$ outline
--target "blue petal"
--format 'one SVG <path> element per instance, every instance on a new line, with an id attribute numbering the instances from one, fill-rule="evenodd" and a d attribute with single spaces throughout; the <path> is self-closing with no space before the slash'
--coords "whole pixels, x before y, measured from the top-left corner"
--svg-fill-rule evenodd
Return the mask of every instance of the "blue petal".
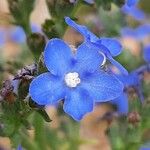
<path id="1" fill-rule="evenodd" d="M 147 146 L 145 145 L 143 146 L 138 150 L 150 150 L 150 145 Z"/>
<path id="2" fill-rule="evenodd" d="M 112 56 L 116 56 L 120 54 L 122 50 L 122 47 L 119 41 L 115 39 L 107 38 L 101 38 L 100 41 L 101 39 L 101 44 L 108 48 L 110 53 L 111 53 Z"/>
<path id="3" fill-rule="evenodd" d="M 126 5 L 124 5 L 121 10 L 123 11 L 121 12 L 125 12 L 124 13 L 131 16 L 135 19 L 140 21 L 145 19 L 145 15 L 144 12 L 135 6 L 131 7 L 129 7 Z"/>
<path id="4" fill-rule="evenodd" d="M 142 25 L 141 25 L 135 29 L 136 35 L 138 38 L 138 39 L 142 39 L 146 37 L 147 36 L 149 36 L 150 32 L 150 25 L 148 24 L 144 24 Z"/>
<path id="5" fill-rule="evenodd" d="M 6 38 L 5 35 L 6 34 L 4 29 L 2 28 L 0 28 L 0 47 L 4 45 L 6 39 L 4 38 Z"/>
<path id="6" fill-rule="evenodd" d="M 140 1 L 138 0 L 127 0 L 126 4 L 130 7 L 133 6 L 134 6 Z"/>
<path id="7" fill-rule="evenodd" d="M 90 4 L 94 4 L 94 0 L 83 0 L 86 2 Z"/>
<path id="8" fill-rule="evenodd" d="M 139 83 L 138 75 L 135 73 L 131 73 L 127 75 L 122 75 L 122 74 L 117 76 L 118 79 L 123 82 L 123 83 L 126 87 L 133 86 L 137 86 Z"/>
<path id="9" fill-rule="evenodd" d="M 86 90 L 82 90 L 84 89 L 78 87 L 78 88 L 75 89 L 68 92 L 65 100 L 63 108 L 64 108 L 64 111 L 77 121 L 80 121 L 86 113 L 91 112 L 93 109 L 93 101 L 89 95 L 89 94 Z"/>
<path id="10" fill-rule="evenodd" d="M 120 114 L 127 114 L 128 112 L 129 107 L 128 104 L 128 98 L 126 94 L 124 93 L 122 93 L 119 97 L 111 101 L 111 103 L 117 106 L 117 112 Z"/>
<path id="11" fill-rule="evenodd" d="M 138 40 L 141 40 L 146 37 L 149 36 L 150 32 L 150 25 L 148 24 L 145 24 L 141 25 L 135 29 L 126 27 L 121 30 L 121 35 L 124 36 L 128 36 L 134 38 Z"/>
<path id="12" fill-rule="evenodd" d="M 60 39 L 51 39 L 47 44 L 47 45 L 44 52 L 44 59 L 46 66 L 51 73 L 57 75 L 62 75 L 69 70 L 71 64 L 72 54 L 70 47 L 62 40 Z"/>
<path id="13" fill-rule="evenodd" d="M 91 32 L 88 30 L 86 26 L 80 25 L 76 23 L 68 17 L 65 17 L 65 22 L 70 26 L 80 33 L 84 38 L 86 41 L 89 40 L 92 42 L 94 42 L 98 40 L 99 38 Z"/>
<path id="14" fill-rule="evenodd" d="M 17 150 L 22 150 L 22 146 L 20 144 L 17 148 Z"/>
<path id="15" fill-rule="evenodd" d="M 134 29 L 127 27 L 125 27 L 121 29 L 121 35 L 126 37 L 127 36 L 128 37 L 137 38 L 137 35 Z"/>
<path id="16" fill-rule="evenodd" d="M 97 102 L 103 102 L 111 100 L 116 98 L 120 96 L 123 91 L 123 85 L 117 78 L 112 75 L 108 74 L 104 72 L 95 72 L 95 73 L 87 75 L 84 79 L 81 79 L 81 84 L 80 86 L 87 90 L 90 94 L 93 99 Z"/>
<path id="17" fill-rule="evenodd" d="M 144 46 L 143 54 L 144 60 L 149 63 L 150 61 L 150 45 L 149 45 L 145 47 Z"/>
<path id="18" fill-rule="evenodd" d="M 100 66 L 102 63 L 104 59 L 104 58 L 99 52 L 92 49 L 91 49 L 90 45 L 89 47 L 86 43 L 84 43 L 80 45 L 77 50 L 76 59 L 75 70 L 80 73 L 83 74 L 81 73 L 89 72 L 93 72 L 97 70 Z"/>
<path id="19" fill-rule="evenodd" d="M 110 56 L 112 55 L 107 55 L 108 58 L 110 62 L 120 70 L 120 72 L 126 75 L 128 75 L 128 71 L 119 63 Z"/>
<path id="20" fill-rule="evenodd" d="M 41 33 L 42 32 L 40 27 L 39 26 L 35 24 L 31 24 L 31 28 L 32 32 L 37 32 Z"/>
<path id="21" fill-rule="evenodd" d="M 18 43 L 24 43 L 26 39 L 26 36 L 24 31 L 23 28 L 22 28 L 18 26 L 18 27 L 13 28 L 11 32 L 10 33 L 10 39 L 15 42 Z"/>
<path id="22" fill-rule="evenodd" d="M 33 100 L 40 105 L 54 104 L 58 102 L 59 100 L 64 98 L 65 96 L 65 89 L 63 83 L 60 78 L 54 76 L 49 73 L 44 73 L 40 75 L 33 80 L 30 85 L 29 90 L 30 95 Z"/>

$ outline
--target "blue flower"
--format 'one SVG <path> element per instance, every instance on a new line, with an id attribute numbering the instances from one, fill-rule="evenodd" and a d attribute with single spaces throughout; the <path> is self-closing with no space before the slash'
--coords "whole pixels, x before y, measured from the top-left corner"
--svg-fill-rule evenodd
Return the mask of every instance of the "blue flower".
<path id="1" fill-rule="evenodd" d="M 10 37 L 11 41 L 18 43 L 24 43 L 26 39 L 26 35 L 22 27 L 18 26 L 13 28 L 12 29 L 10 32 Z"/>
<path id="2" fill-rule="evenodd" d="M 94 0 L 83 0 L 86 2 L 90 4 L 94 4 Z"/>
<path id="3" fill-rule="evenodd" d="M 5 30 L 2 28 L 0 28 L 0 46 L 1 48 L 4 44 L 6 39 L 4 38 L 6 38 L 5 35 Z"/>
<path id="4" fill-rule="evenodd" d="M 141 147 L 140 150 L 150 150 L 150 146 L 148 147 Z"/>
<path id="5" fill-rule="evenodd" d="M 115 99 L 110 101 L 110 103 L 116 105 L 117 107 L 117 112 L 121 115 L 126 115 L 127 114 L 129 110 L 128 97 L 127 93 L 125 92 L 123 92 L 119 97 Z"/>
<path id="6" fill-rule="evenodd" d="M 122 12 L 126 14 L 127 15 L 131 16 L 135 19 L 140 21 L 145 19 L 145 13 L 137 7 L 137 5 L 138 1 L 134 0 L 128 1 L 130 0 L 127 0 L 126 4 L 121 8 Z"/>
<path id="7" fill-rule="evenodd" d="M 120 43 L 116 39 L 106 38 L 99 38 L 91 32 L 88 30 L 86 26 L 79 25 L 77 24 L 72 20 L 68 17 L 65 17 L 65 20 L 68 25 L 72 27 L 80 33 L 84 38 L 84 40 L 89 47 L 91 47 L 91 49 L 95 50 L 102 54 L 104 54 L 107 59 L 114 65 L 121 70 L 124 74 L 128 74 L 127 70 L 126 70 L 123 66 L 113 59 L 113 57 L 119 55 L 121 53 L 122 49 L 122 47 Z"/>
<path id="8" fill-rule="evenodd" d="M 144 60 L 148 63 L 150 63 L 150 45 L 146 46 L 145 45 L 143 52 L 143 56 Z"/>
<path id="9" fill-rule="evenodd" d="M 141 84 L 139 76 L 137 72 L 135 71 L 131 72 L 130 74 L 126 75 L 120 74 L 116 75 L 119 80 L 124 84 L 124 90 L 122 94 L 123 95 L 121 95 L 115 99 L 109 102 L 117 106 L 117 112 L 122 115 L 126 115 L 128 112 L 129 107 L 128 104 L 129 106 L 128 101 L 128 93 L 127 89 L 130 88 L 134 88 L 136 93 L 137 93 L 137 94 L 141 101 L 142 102 L 144 101 L 144 97 L 142 93 L 141 86 Z"/>
<path id="10" fill-rule="evenodd" d="M 125 27 L 121 30 L 121 35 L 125 37 L 131 37 L 137 40 L 141 40 L 145 38 L 146 37 L 150 36 L 150 25 L 148 24 L 145 24 L 141 25 L 134 29 L 133 28 Z"/>
<path id="11" fill-rule="evenodd" d="M 22 27 L 18 26 L 13 28 L 12 29 L 10 32 L 10 38 L 13 42 L 20 43 L 24 43 L 26 40 L 26 35 Z M 35 24 L 31 24 L 31 30 L 34 34 L 34 32 L 38 32 L 41 33 L 41 28 L 39 27 Z"/>
<path id="12" fill-rule="evenodd" d="M 138 0 L 126 0 L 126 5 L 129 7 L 134 6 L 140 1 Z"/>
<path id="13" fill-rule="evenodd" d="M 22 146 L 20 145 L 18 145 L 17 150 L 22 150 Z"/>
<path id="14" fill-rule="evenodd" d="M 117 97 L 122 93 L 123 87 L 122 83 L 118 79 L 112 75 L 110 75 L 103 71 L 102 70 L 98 71 L 100 65 L 103 61 L 103 57 L 96 51 L 92 51 L 90 47 L 84 43 L 79 46 L 75 54 L 71 52 L 71 48 L 63 41 L 60 39 L 51 39 L 48 43 L 45 49 L 44 54 L 44 58 L 45 64 L 47 68 L 50 72 L 43 73 L 37 77 L 31 82 L 29 90 L 31 97 L 37 104 L 43 105 L 54 104 L 63 99 L 64 99 L 64 103 L 63 107 L 64 111 L 78 121 L 82 119 L 85 114 L 93 110 L 94 102 L 103 102 L 108 101 Z"/>

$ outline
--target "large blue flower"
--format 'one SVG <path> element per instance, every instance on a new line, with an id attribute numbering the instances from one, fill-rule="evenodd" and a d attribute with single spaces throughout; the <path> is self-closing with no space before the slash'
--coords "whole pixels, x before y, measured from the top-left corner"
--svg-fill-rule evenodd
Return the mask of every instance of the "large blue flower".
<path id="1" fill-rule="evenodd" d="M 122 83 L 118 79 L 112 75 L 110 75 L 103 71 L 98 68 L 103 61 L 103 57 L 97 51 L 93 51 L 86 43 L 81 44 L 77 49 L 77 53 L 72 53 L 70 47 L 63 41 L 59 39 L 51 39 L 48 43 L 45 49 L 44 54 L 45 65 L 50 72 L 43 73 L 37 77 L 31 82 L 29 90 L 31 97 L 35 102 L 41 105 L 54 104 L 60 100 L 64 99 L 64 104 L 63 108 L 65 112 L 71 116 L 76 120 L 80 120 L 87 113 L 93 111 L 94 102 L 103 102 L 108 101 L 117 97 L 122 93 L 123 87 Z"/>
<path id="2" fill-rule="evenodd" d="M 115 56 L 119 55 L 121 53 L 122 49 L 122 47 L 120 43 L 116 39 L 106 38 L 99 38 L 91 32 L 88 30 L 86 26 L 76 24 L 75 22 L 68 17 L 65 17 L 65 20 L 68 25 L 72 27 L 76 30 L 83 36 L 86 43 L 90 48 L 91 46 L 91 49 L 96 50 L 100 53 L 104 54 L 109 61 L 118 68 L 125 74 L 128 74 L 127 70 L 120 64 L 112 58 Z"/>

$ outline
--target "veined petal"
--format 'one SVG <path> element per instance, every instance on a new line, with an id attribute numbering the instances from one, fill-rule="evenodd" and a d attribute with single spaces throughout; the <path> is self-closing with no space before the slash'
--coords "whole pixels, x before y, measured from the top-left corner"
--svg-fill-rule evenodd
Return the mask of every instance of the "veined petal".
<path id="1" fill-rule="evenodd" d="M 105 38 L 101 38 L 100 40 L 102 45 L 103 45 L 108 48 L 110 53 L 111 53 L 112 56 L 116 56 L 120 54 L 122 50 L 122 47 L 120 43 L 118 43 L 120 42 L 115 39 Z"/>
<path id="2" fill-rule="evenodd" d="M 115 77 L 114 76 L 101 71 L 102 72 L 98 71 L 97 72 L 87 75 L 81 82 L 83 83 L 80 86 L 88 91 L 92 98 L 97 102 L 102 102 L 109 101 L 116 98 L 120 96 L 123 91 L 123 84 Z"/>
<path id="3" fill-rule="evenodd" d="M 66 97 L 63 108 L 65 112 L 69 115 L 74 119 L 77 121 L 80 121 L 86 113 L 91 112 L 93 109 L 93 101 L 89 95 L 89 93 L 85 90 L 81 89 L 83 88 L 78 87 L 78 88 L 69 91 Z"/>
<path id="4" fill-rule="evenodd" d="M 91 40 L 89 41 L 94 42 L 98 40 L 99 38 L 91 32 L 90 32 L 86 26 L 80 25 L 78 24 L 68 17 L 65 17 L 65 21 L 66 23 L 77 31 L 83 36 L 85 40 Z"/>
<path id="5" fill-rule="evenodd" d="M 103 62 L 104 58 L 104 56 L 97 51 L 94 50 L 89 46 L 85 43 L 84 43 L 80 45 L 77 50 L 76 58 L 76 62 L 75 67 L 76 71 L 82 74 L 82 73 L 89 72 L 93 72 L 97 70 Z"/>
<path id="6" fill-rule="evenodd" d="M 115 99 L 110 102 L 111 103 L 117 106 L 117 112 L 119 112 L 119 114 L 127 114 L 128 112 L 129 107 L 128 104 L 128 99 L 126 94 L 124 93 L 122 93 L 119 97 Z"/>
<path id="7" fill-rule="evenodd" d="M 120 70 L 120 72 L 126 75 L 128 75 L 128 71 L 119 63 L 114 59 L 110 56 L 112 55 L 107 55 L 108 58 L 110 62 Z"/>
<path id="8" fill-rule="evenodd" d="M 57 75 L 62 75 L 66 72 L 67 72 L 70 67 L 71 64 L 72 54 L 70 47 L 62 40 L 60 39 L 53 39 L 48 42 L 44 52 L 44 59 L 46 66 L 51 73 Z"/>
<path id="9" fill-rule="evenodd" d="M 49 73 L 44 73 L 35 78 L 31 83 L 29 88 L 29 92 L 31 97 L 34 101 L 40 105 L 42 105 L 53 104 L 57 102 L 65 97 L 65 89 L 63 85 L 63 83 L 60 78 L 57 77 L 52 75 L 48 72 Z"/>

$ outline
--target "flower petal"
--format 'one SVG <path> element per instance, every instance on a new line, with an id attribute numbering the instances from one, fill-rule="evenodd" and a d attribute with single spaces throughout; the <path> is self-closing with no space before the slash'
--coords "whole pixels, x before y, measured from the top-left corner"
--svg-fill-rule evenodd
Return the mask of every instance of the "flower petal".
<path id="1" fill-rule="evenodd" d="M 4 45 L 5 44 L 6 36 L 5 38 L 6 32 L 5 34 L 5 29 L 1 28 L 0 29 L 0 47 Z"/>
<path id="2" fill-rule="evenodd" d="M 53 39 L 49 41 L 45 49 L 44 54 L 44 59 L 46 66 L 51 73 L 57 75 L 61 75 L 65 73 L 70 67 L 72 57 L 72 53 L 70 48 L 63 40 L 59 39 Z"/>
<path id="3" fill-rule="evenodd" d="M 145 19 L 145 17 L 146 17 L 144 12 L 137 7 L 135 6 L 129 7 L 126 5 L 124 5 L 121 10 L 123 10 L 121 11 L 127 15 L 130 15 L 131 16 L 135 19 L 140 21 Z"/>
<path id="4" fill-rule="evenodd" d="M 92 74 L 88 74 L 85 78 L 81 80 L 82 84 L 80 86 L 87 90 L 93 99 L 97 102 L 103 102 L 111 100 L 116 98 L 120 96 L 123 90 L 123 84 L 115 77 L 114 76 L 101 71 Z"/>
<path id="5" fill-rule="evenodd" d="M 40 105 L 54 104 L 55 103 L 59 101 L 57 100 L 63 99 L 65 96 L 65 87 L 64 89 L 62 81 L 59 78 L 52 75 L 48 72 L 49 73 L 44 73 L 35 78 L 31 83 L 29 88 L 29 92 L 31 97 L 34 101 Z"/>
<path id="6" fill-rule="evenodd" d="M 139 78 L 137 73 L 133 72 L 134 73 L 131 73 L 127 75 L 123 75 L 121 74 L 117 75 L 117 78 L 123 83 L 125 87 L 133 86 L 137 86 L 139 83 Z"/>
<path id="7" fill-rule="evenodd" d="M 126 75 L 128 75 L 128 71 L 119 63 L 114 59 L 113 59 L 111 55 L 107 55 L 108 58 L 110 62 L 120 70 L 120 72 Z"/>
<path id="8" fill-rule="evenodd" d="M 140 1 L 138 0 L 127 0 L 126 4 L 130 7 L 133 6 L 134 6 Z"/>
<path id="9" fill-rule="evenodd" d="M 18 26 L 13 28 L 12 29 L 10 33 L 10 36 L 11 40 L 17 43 L 24 43 L 26 39 L 26 36 L 24 31 L 22 27 Z"/>
<path id="10" fill-rule="evenodd" d="M 91 40 L 89 41 L 94 42 L 98 40 L 99 38 L 91 32 L 90 32 L 86 26 L 80 25 L 78 24 L 68 17 L 65 17 L 65 21 L 66 23 L 77 31 L 83 36 L 85 40 Z"/>
<path id="11" fill-rule="evenodd" d="M 108 48 L 110 53 L 111 53 L 112 56 L 116 56 L 120 54 L 122 50 L 122 47 L 118 40 L 114 39 L 106 38 L 101 38 L 100 40 L 102 45 L 103 45 Z"/>
<path id="12" fill-rule="evenodd" d="M 117 110 L 119 113 L 120 114 L 127 114 L 128 112 L 129 107 L 128 109 L 129 105 L 128 107 L 128 99 L 126 94 L 124 93 L 122 93 L 119 97 L 115 99 L 110 102 L 111 103 L 117 106 Z"/>
<path id="13" fill-rule="evenodd" d="M 63 108 L 64 108 L 64 111 L 68 114 L 74 119 L 77 121 L 80 121 L 86 113 L 91 112 L 93 109 L 93 101 L 86 90 L 82 90 L 84 89 L 78 87 L 74 90 L 69 91 L 66 97 Z"/>
<path id="14" fill-rule="evenodd" d="M 148 64 L 150 61 L 150 45 L 149 45 L 145 47 L 144 46 L 143 55 L 144 59 Z"/>
<path id="15" fill-rule="evenodd" d="M 94 4 L 94 0 L 83 0 L 86 2 L 90 4 Z"/>
<path id="16" fill-rule="evenodd" d="M 104 56 L 97 51 L 94 50 L 89 46 L 85 43 L 84 43 L 80 45 L 77 50 L 76 58 L 76 62 L 75 67 L 76 71 L 82 74 L 82 73 L 89 72 L 93 72 L 97 70 L 103 62 L 104 58 Z"/>

